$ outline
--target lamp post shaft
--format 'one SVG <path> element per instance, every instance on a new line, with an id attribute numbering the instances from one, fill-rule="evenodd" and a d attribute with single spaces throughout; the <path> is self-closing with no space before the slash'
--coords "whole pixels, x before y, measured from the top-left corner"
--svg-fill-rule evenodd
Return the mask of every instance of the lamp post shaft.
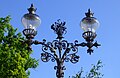
<path id="1" fill-rule="evenodd" d="M 58 52 L 59 58 L 56 60 L 57 64 L 57 68 L 56 73 L 57 78 L 63 78 L 64 76 L 63 66 L 64 62 L 62 58 L 62 38 L 58 39 L 59 42 L 57 43 L 61 45 L 58 46 Z"/>
<path id="2" fill-rule="evenodd" d="M 57 64 L 57 69 L 56 74 L 57 78 L 63 78 L 64 77 L 64 73 L 62 69 L 63 67 L 63 63 L 60 61 L 58 61 Z"/>

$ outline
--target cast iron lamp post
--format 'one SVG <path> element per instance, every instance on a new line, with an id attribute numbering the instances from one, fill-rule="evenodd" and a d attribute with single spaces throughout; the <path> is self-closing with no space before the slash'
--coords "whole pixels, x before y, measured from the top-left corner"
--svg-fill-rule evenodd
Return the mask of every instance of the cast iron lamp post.
<path id="1" fill-rule="evenodd" d="M 29 13 L 25 14 L 22 18 L 22 22 L 25 28 L 23 31 L 23 33 L 26 37 L 28 39 L 24 42 L 28 44 L 28 50 L 32 50 L 31 45 L 33 44 L 37 45 L 40 44 L 42 45 L 42 49 L 43 53 L 41 53 L 41 60 L 44 62 L 48 62 L 50 59 L 52 62 L 56 62 L 57 64 L 54 68 L 56 71 L 56 77 L 59 78 L 63 78 L 64 76 L 64 72 L 62 71 L 66 69 L 64 65 L 64 62 L 69 62 L 69 61 L 73 63 L 77 63 L 79 60 L 79 56 L 77 55 L 78 49 L 79 46 L 83 47 L 87 46 L 88 48 L 87 52 L 88 54 L 89 52 L 90 56 L 93 51 L 92 47 L 94 46 L 97 47 L 101 45 L 96 42 L 93 42 L 96 36 L 97 36 L 96 33 L 96 29 L 98 28 L 99 24 L 98 20 L 94 17 L 93 18 L 93 14 L 89 9 L 87 13 L 85 13 L 86 17 L 82 19 L 82 21 L 80 23 L 81 28 L 85 31 L 84 32 L 82 35 L 83 37 L 86 41 L 87 42 L 78 43 L 77 39 L 76 41 L 75 39 L 74 43 L 69 43 L 66 39 L 65 41 L 63 35 L 66 34 L 67 31 L 66 30 L 67 28 L 65 26 L 66 22 L 62 22 L 59 20 L 53 24 L 51 25 L 51 29 L 57 34 L 57 38 L 51 42 L 46 42 L 45 38 L 42 42 L 41 42 L 37 40 L 32 41 L 34 40 L 32 39 L 37 35 L 37 31 L 36 30 L 37 26 L 39 26 L 40 22 L 41 24 L 40 17 L 36 14 L 35 13 L 36 9 L 34 7 L 32 3 L 30 8 L 28 8 Z"/>

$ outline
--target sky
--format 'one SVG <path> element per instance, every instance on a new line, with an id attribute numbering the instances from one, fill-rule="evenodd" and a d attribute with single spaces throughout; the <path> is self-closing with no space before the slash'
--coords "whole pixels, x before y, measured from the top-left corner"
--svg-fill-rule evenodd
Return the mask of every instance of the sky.
<path id="1" fill-rule="evenodd" d="M 37 37 L 36 35 L 35 39 L 41 41 L 44 39 L 48 40 L 46 41 L 51 41 L 55 39 L 56 38 L 56 34 L 51 30 L 51 26 L 57 19 L 61 19 L 62 21 L 66 21 L 67 32 L 64 39 L 68 41 L 69 42 L 73 42 L 76 40 L 78 40 L 80 44 L 80 42 L 84 42 L 84 38 L 83 40 L 82 35 L 83 32 L 79 25 L 81 20 L 81 19 L 85 17 L 85 13 L 90 7 L 93 12 L 94 12 L 94 16 L 98 19 L 100 23 L 100 27 L 99 28 L 96 32 L 97 32 L 97 38 L 94 40 L 97 41 L 102 45 L 98 48 L 94 48 L 94 53 L 91 55 L 87 54 L 87 48 L 85 48 L 79 47 L 79 51 L 78 54 L 80 57 L 79 63 L 75 64 L 70 63 L 65 63 L 66 68 L 64 78 L 68 78 L 68 76 L 70 76 L 74 75 L 83 67 L 85 74 L 91 68 L 91 64 L 96 64 L 99 59 L 103 62 L 104 66 L 100 72 L 104 74 L 103 78 L 119 78 L 120 74 L 119 69 L 120 71 L 120 61 L 119 63 L 120 55 L 120 24 L 119 26 L 120 20 L 120 8 L 119 10 L 120 5 L 120 1 L 118 0 L 1 0 L 0 5 L 0 17 L 5 17 L 8 15 L 10 15 L 12 19 L 11 22 L 14 28 L 18 28 L 18 32 L 22 32 L 24 28 L 21 22 L 21 19 L 24 14 L 28 12 L 27 10 L 30 6 L 32 2 L 37 9 L 36 15 L 37 13 L 40 17 L 41 21 L 41 25 L 37 28 L 38 32 Z M 34 58 L 39 59 L 39 66 L 35 69 L 30 69 L 31 73 L 30 78 L 56 78 L 55 73 L 54 67 L 56 63 L 50 61 L 46 63 L 42 62 L 40 59 L 40 54 L 42 53 L 41 46 L 42 45 L 32 45 L 34 52 L 30 55 Z"/>

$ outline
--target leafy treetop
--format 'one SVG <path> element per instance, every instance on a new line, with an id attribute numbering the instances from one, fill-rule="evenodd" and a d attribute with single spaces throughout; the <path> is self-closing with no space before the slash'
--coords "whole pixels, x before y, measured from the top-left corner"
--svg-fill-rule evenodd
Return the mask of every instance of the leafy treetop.
<path id="1" fill-rule="evenodd" d="M 30 55 L 32 52 L 31 50 L 31 52 L 27 50 L 27 47 L 28 45 L 22 42 L 25 40 L 24 36 L 23 38 L 21 33 L 16 33 L 17 29 L 15 29 L 11 26 L 13 25 L 10 25 L 10 19 L 12 19 L 8 16 L 4 18 L 0 18 L 0 78 L 28 78 L 30 74 L 30 72 L 26 70 L 28 70 L 30 68 L 36 68 L 38 64 L 38 61 L 31 57 Z"/>

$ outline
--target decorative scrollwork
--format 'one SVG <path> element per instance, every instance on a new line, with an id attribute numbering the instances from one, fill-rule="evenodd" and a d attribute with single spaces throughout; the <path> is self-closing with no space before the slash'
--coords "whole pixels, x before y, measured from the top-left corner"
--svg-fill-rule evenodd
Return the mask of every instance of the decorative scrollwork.
<path id="1" fill-rule="evenodd" d="M 53 40 L 52 44 L 52 48 L 53 46 L 56 50 L 60 45 L 59 44 L 59 41 L 57 40 Z"/>
<path id="2" fill-rule="evenodd" d="M 64 75 L 63 69 L 64 71 L 66 69 L 65 66 L 61 65 L 65 62 L 69 62 L 69 61 L 73 63 L 74 64 L 78 62 L 79 60 L 79 56 L 76 55 L 78 51 L 78 46 L 76 46 L 77 42 L 71 43 L 69 43 L 65 40 L 60 40 L 56 39 L 58 40 L 54 40 L 51 42 L 47 42 L 46 44 L 46 40 L 43 40 L 42 45 L 42 49 L 43 53 L 41 53 L 41 58 L 43 62 L 48 62 L 50 60 L 53 62 L 57 61 L 56 62 L 57 64 L 58 65 L 53 68 L 56 70 L 56 74 L 57 78 L 58 76 L 63 77 Z"/>
<path id="3" fill-rule="evenodd" d="M 68 48 L 67 47 L 69 46 L 69 44 L 66 40 L 62 40 L 62 47 L 64 50 Z"/>
<path id="4" fill-rule="evenodd" d="M 78 51 L 78 47 L 76 46 L 72 43 L 70 43 L 72 51 L 75 53 L 79 52 Z"/>
<path id="5" fill-rule="evenodd" d="M 42 50 L 44 52 L 46 52 L 49 48 L 50 50 L 50 48 L 52 44 L 51 42 L 47 42 L 47 44 L 45 39 L 43 39 Z"/>
<path id="6" fill-rule="evenodd" d="M 76 55 L 78 51 L 78 46 L 76 46 L 76 45 L 78 41 L 75 41 L 73 45 L 73 43 L 69 43 L 69 47 L 68 45 L 66 49 L 66 54 L 64 58 L 65 63 L 66 62 L 70 62 L 69 61 L 73 63 L 77 63 L 79 61 L 79 57 L 80 56 Z M 73 53 L 70 53 L 71 50 Z"/>
<path id="7" fill-rule="evenodd" d="M 41 53 L 41 59 L 43 62 L 47 62 L 51 59 L 52 62 L 55 62 L 55 59 L 53 55 L 49 53 L 45 52 L 46 53 Z"/>
<path id="8" fill-rule="evenodd" d="M 56 51 L 56 49 L 60 49 L 60 48 L 64 50 L 69 46 L 69 44 L 66 40 L 58 41 L 60 40 L 55 40 L 51 43 L 51 47 L 53 47 Z"/>
<path id="9" fill-rule="evenodd" d="M 49 49 L 52 53 L 54 49 L 50 46 L 52 46 L 52 43 L 51 42 L 47 42 L 47 44 L 45 39 L 43 40 L 42 49 L 43 53 L 41 53 L 41 59 L 43 62 L 47 62 L 51 59 L 52 62 L 55 62 L 56 59 L 54 55 L 48 52 Z"/>
<path id="10" fill-rule="evenodd" d="M 54 22 L 56 23 L 51 25 L 51 30 L 52 28 L 57 35 L 58 35 L 57 39 L 62 39 L 64 37 L 61 35 L 66 34 L 67 31 L 66 30 L 67 28 L 65 26 L 66 22 L 61 22 L 59 18 L 57 21 L 58 22 Z"/>
<path id="11" fill-rule="evenodd" d="M 75 54 L 70 54 L 66 56 L 65 61 L 65 62 L 69 62 L 70 61 L 74 64 L 78 62 L 80 57 L 78 56 L 74 53 Z"/>

